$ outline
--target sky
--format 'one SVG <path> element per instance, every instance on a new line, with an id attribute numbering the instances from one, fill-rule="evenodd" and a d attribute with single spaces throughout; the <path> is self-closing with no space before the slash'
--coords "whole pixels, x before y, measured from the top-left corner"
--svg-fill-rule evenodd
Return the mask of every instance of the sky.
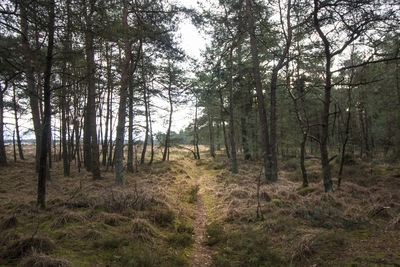
<path id="1" fill-rule="evenodd" d="M 190 19 L 184 18 L 181 22 L 179 26 L 178 36 L 180 36 L 180 40 L 181 46 L 187 55 L 197 61 L 201 61 L 201 51 L 206 47 L 206 39 L 196 28 L 191 22 Z M 194 115 L 194 108 L 193 103 L 189 103 L 184 105 L 175 105 L 172 122 L 172 131 L 178 132 L 188 126 L 193 121 Z M 157 99 L 153 99 L 153 105 L 161 107 L 166 110 L 158 110 L 152 115 L 153 127 L 153 133 L 166 132 L 168 125 L 168 111 L 169 105 L 165 100 Z M 34 137 L 33 132 L 26 133 L 28 129 L 33 129 L 30 111 L 28 113 L 20 117 L 19 122 L 21 137 L 23 139 L 33 139 Z M 12 140 L 12 132 L 14 128 L 14 114 L 9 112 L 5 112 L 5 140 Z M 178 4 L 188 8 L 198 8 L 199 6 L 196 0 L 176 0 Z M 137 121 L 137 122 L 144 126 L 144 118 Z M 58 118 L 55 120 L 56 128 L 60 127 L 59 126 Z M 142 139 L 143 135 L 139 135 L 134 139 Z M 59 132 L 56 130 L 56 139 Z M 115 113 L 114 120 L 117 119 Z"/>

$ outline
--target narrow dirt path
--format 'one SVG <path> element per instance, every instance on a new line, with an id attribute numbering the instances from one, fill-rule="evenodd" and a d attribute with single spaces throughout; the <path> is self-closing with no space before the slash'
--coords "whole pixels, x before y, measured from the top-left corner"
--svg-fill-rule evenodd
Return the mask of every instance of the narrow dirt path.
<path id="1" fill-rule="evenodd" d="M 194 236 L 195 250 L 192 257 L 192 261 L 191 266 L 212 266 L 213 251 L 206 245 L 206 239 L 207 241 L 206 233 L 207 215 L 201 192 L 202 192 L 201 183 L 199 183 L 200 189 L 198 194 L 198 198 L 196 206 L 196 217 L 194 223 Z M 197 177 L 197 183 L 202 178 Z"/>

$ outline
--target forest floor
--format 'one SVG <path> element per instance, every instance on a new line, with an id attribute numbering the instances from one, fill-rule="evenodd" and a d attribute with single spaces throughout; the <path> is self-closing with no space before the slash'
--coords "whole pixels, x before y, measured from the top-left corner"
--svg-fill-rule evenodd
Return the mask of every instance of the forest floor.
<path id="1" fill-rule="evenodd" d="M 193 160 L 190 153 L 180 150 L 172 151 L 169 163 L 156 161 L 151 165 L 139 166 L 138 172 L 125 174 L 124 186 L 114 186 L 113 171 L 103 171 L 101 180 L 92 180 L 89 172 L 72 167 L 70 177 L 62 177 L 62 162 L 54 162 L 47 192 L 47 209 L 41 210 L 36 207 L 36 175 L 34 170 L 33 149 L 26 147 L 28 160 L 13 162 L 0 170 L 0 266 L 88 266 L 400 266 L 400 165 L 379 162 L 350 162 L 346 165 L 341 188 L 332 193 L 323 193 L 318 160 L 307 160 L 307 166 L 310 182 L 309 188 L 301 189 L 301 175 L 295 158 L 281 163 L 278 183 L 267 184 L 261 175 L 261 185 L 257 191 L 257 182 L 261 168 L 259 163 L 239 160 L 239 174 L 231 174 L 229 161 L 220 152 L 216 159 L 208 158 L 206 149 L 202 153 L 202 160 Z M 333 177 L 337 172 L 337 163 L 333 163 Z M 259 201 L 260 217 L 256 216 Z"/>

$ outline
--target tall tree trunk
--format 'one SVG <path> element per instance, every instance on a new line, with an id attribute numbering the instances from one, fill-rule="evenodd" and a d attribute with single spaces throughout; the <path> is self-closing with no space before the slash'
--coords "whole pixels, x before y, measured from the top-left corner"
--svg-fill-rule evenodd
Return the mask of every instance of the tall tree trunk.
<path id="1" fill-rule="evenodd" d="M 19 158 L 22 160 L 24 160 L 24 158 L 22 146 L 20 135 L 18 119 L 18 108 L 17 104 L 16 95 L 15 86 L 13 86 L 13 103 L 14 111 L 15 125 L 15 129 L 17 141 L 18 150 Z M 1 124 L 1 119 L 0 122 Z M 1 99 L 0 101 L 2 101 Z"/>
<path id="2" fill-rule="evenodd" d="M 152 126 L 151 114 L 150 105 L 150 99 L 148 95 L 147 105 L 148 117 L 149 127 L 150 137 L 151 153 L 150 158 L 149 165 L 151 165 L 154 159 L 154 142 Z"/>
<path id="3" fill-rule="evenodd" d="M 246 5 L 248 24 L 248 29 L 250 37 L 250 46 L 252 58 L 253 70 L 253 78 L 255 81 L 256 90 L 258 106 L 259 119 L 261 131 L 262 146 L 263 160 L 264 160 L 265 178 L 268 180 L 272 180 L 271 170 L 272 168 L 272 163 L 270 147 L 269 136 L 265 103 L 264 95 L 263 95 L 261 78 L 260 73 L 260 67 L 258 55 L 258 51 L 257 40 L 255 34 L 255 30 L 252 6 L 251 0 L 246 0 Z"/>
<path id="4" fill-rule="evenodd" d="M 122 67 L 121 81 L 120 94 L 120 100 L 118 114 L 118 119 L 116 140 L 115 151 L 115 183 L 119 185 L 123 185 L 123 155 L 124 137 L 125 131 L 126 109 L 127 90 L 129 77 L 129 66 L 131 59 L 131 48 L 132 44 L 128 37 L 125 37 L 125 44 L 124 50 L 125 58 Z M 125 0 L 124 3 L 123 9 L 122 26 L 125 32 L 128 32 L 128 9 L 129 1 Z"/>
<path id="5" fill-rule="evenodd" d="M 24 64 L 27 86 L 27 92 L 29 97 L 29 101 L 31 110 L 35 136 L 36 146 L 36 171 L 39 172 L 39 159 L 41 151 L 41 131 L 42 133 L 40 117 L 38 96 L 35 87 L 35 82 L 32 65 L 32 53 L 30 49 L 29 40 L 29 32 L 27 16 L 24 4 L 20 4 L 21 27 L 21 31 L 22 49 L 24 60 Z"/>
<path id="6" fill-rule="evenodd" d="M 149 130 L 149 109 L 147 93 L 147 89 L 144 72 L 144 66 L 142 66 L 143 87 L 143 93 L 145 109 L 145 121 L 146 125 L 145 134 L 142 151 L 141 154 L 140 164 L 144 164 L 147 149 Z"/>
<path id="7" fill-rule="evenodd" d="M 7 164 L 7 160 L 5 148 L 4 137 L 4 98 L 3 100 L 4 93 L 7 88 L 3 89 L 0 86 L 0 166 L 6 166 Z"/>
<path id="8" fill-rule="evenodd" d="M 50 131 L 51 107 L 50 103 L 51 93 L 50 87 L 51 77 L 51 73 L 53 57 L 54 35 L 55 13 L 55 5 L 54 0 L 50 0 L 49 3 L 48 39 L 48 43 L 46 59 L 46 65 L 44 77 L 44 119 L 41 144 L 48 144 L 49 135 Z M 47 164 L 48 146 L 42 145 L 40 153 L 40 165 L 38 177 L 38 184 L 37 205 L 42 208 L 46 208 L 46 179 L 48 179 L 50 175 Z"/>
<path id="9" fill-rule="evenodd" d="M 85 164 L 90 163 L 90 165 L 86 165 L 88 169 L 92 172 L 92 179 L 100 179 L 99 156 L 99 148 L 97 139 L 96 124 L 96 99 L 95 76 L 94 46 L 93 25 L 92 19 L 95 7 L 95 0 L 89 0 L 88 5 L 89 13 L 85 15 L 86 23 L 85 42 L 87 73 L 88 96 L 87 101 L 85 121 L 84 146 Z M 86 8 L 85 6 L 85 13 L 87 13 Z"/>
<path id="10" fill-rule="evenodd" d="M 107 43 L 106 44 L 106 59 L 107 67 L 106 65 L 107 71 L 107 97 L 106 112 L 105 131 L 103 144 L 102 151 L 102 166 L 106 166 L 107 162 L 108 142 L 109 119 L 110 117 L 110 99 L 112 92 L 112 87 L 111 82 L 112 84 L 111 65 L 111 55 L 109 55 L 109 47 Z"/>
<path id="11" fill-rule="evenodd" d="M 332 87 L 331 80 L 332 73 L 331 72 L 331 63 L 332 55 L 330 51 L 330 45 L 328 40 L 322 31 L 319 25 L 318 13 L 319 9 L 319 5 L 318 0 L 314 0 L 314 12 L 313 17 L 314 21 L 314 25 L 321 40 L 323 41 L 325 57 L 325 81 L 324 94 L 323 109 L 321 115 L 321 122 L 320 145 L 321 163 L 322 167 L 324 187 L 326 192 L 333 191 L 333 187 L 331 178 L 331 174 L 329 158 L 328 149 L 329 125 L 329 113 L 331 98 L 331 91 Z"/>
<path id="12" fill-rule="evenodd" d="M 229 102 L 230 124 L 229 122 L 230 130 L 230 137 L 231 149 L 232 173 L 238 173 L 238 166 L 236 153 L 235 132 L 234 117 L 233 100 L 234 102 L 233 93 L 233 85 L 234 87 L 233 80 L 233 51 L 234 47 L 232 43 L 229 55 L 229 67 L 230 71 L 229 78 Z"/>

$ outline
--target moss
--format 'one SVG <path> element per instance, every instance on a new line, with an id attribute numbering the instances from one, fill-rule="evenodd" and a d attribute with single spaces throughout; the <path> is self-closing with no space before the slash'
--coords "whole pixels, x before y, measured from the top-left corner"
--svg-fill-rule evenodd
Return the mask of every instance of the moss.
<path id="1" fill-rule="evenodd" d="M 98 240 L 97 240 L 93 242 L 93 246 L 96 248 L 111 249 L 116 249 L 122 246 L 126 246 L 129 245 L 129 240 L 128 240 L 124 238 L 120 238 L 113 236 L 108 236 L 108 237 Z"/>
<path id="2" fill-rule="evenodd" d="M 281 204 L 281 200 L 279 199 L 272 199 L 271 202 L 278 206 Z"/>

